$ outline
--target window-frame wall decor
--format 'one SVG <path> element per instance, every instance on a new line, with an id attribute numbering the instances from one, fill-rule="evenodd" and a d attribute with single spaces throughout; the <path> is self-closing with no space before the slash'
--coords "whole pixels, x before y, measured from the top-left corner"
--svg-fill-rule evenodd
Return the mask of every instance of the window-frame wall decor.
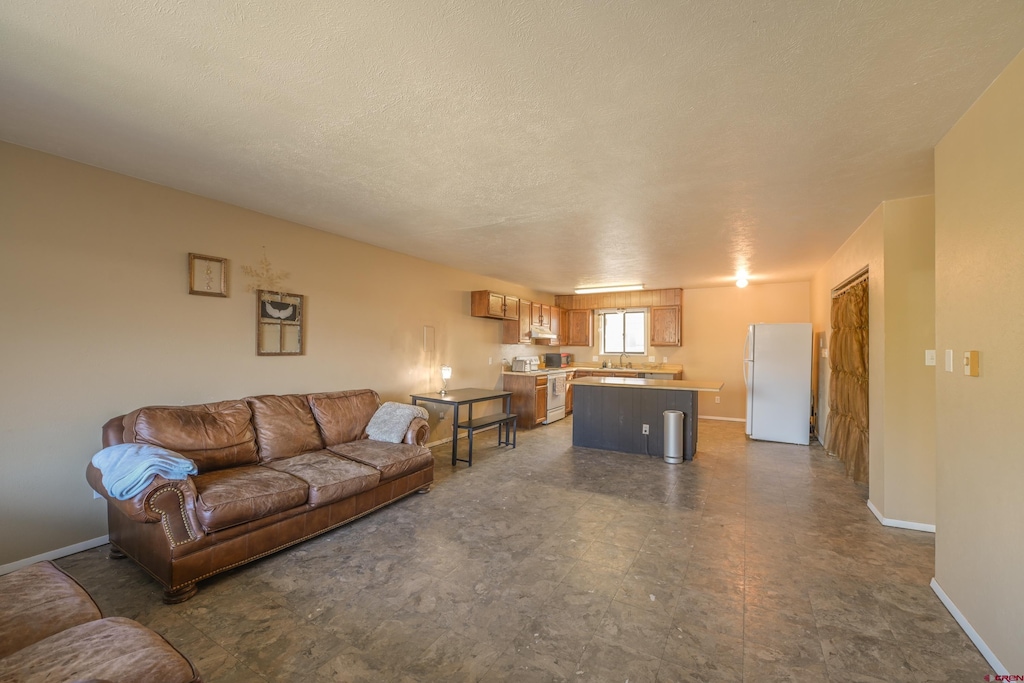
<path id="1" fill-rule="evenodd" d="M 189 295 L 196 295 L 221 297 L 228 298 L 228 259 L 189 252 Z"/>
<path id="2" fill-rule="evenodd" d="M 305 340 L 304 295 L 270 291 L 261 289 L 256 291 L 257 297 L 256 342 L 256 352 L 258 356 L 304 355 Z"/>

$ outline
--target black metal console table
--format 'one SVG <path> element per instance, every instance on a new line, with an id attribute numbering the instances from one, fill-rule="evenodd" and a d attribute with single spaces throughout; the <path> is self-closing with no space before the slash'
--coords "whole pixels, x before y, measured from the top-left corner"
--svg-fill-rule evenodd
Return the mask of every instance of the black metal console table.
<path id="1" fill-rule="evenodd" d="M 416 405 L 420 402 L 425 402 L 453 406 L 452 465 L 456 466 L 458 462 L 465 462 L 472 467 L 473 435 L 475 430 L 498 425 L 498 444 L 515 446 L 516 428 L 516 415 L 511 412 L 511 402 L 512 392 L 488 389 L 466 388 L 450 390 L 446 394 L 430 393 L 411 395 L 412 404 Z M 473 403 L 499 400 L 503 400 L 503 412 L 473 418 Z M 458 429 L 468 430 L 468 459 L 457 459 Z M 464 405 L 468 405 L 468 418 L 462 422 L 459 418 L 459 408 Z M 504 440 L 501 436 L 504 427 Z"/>

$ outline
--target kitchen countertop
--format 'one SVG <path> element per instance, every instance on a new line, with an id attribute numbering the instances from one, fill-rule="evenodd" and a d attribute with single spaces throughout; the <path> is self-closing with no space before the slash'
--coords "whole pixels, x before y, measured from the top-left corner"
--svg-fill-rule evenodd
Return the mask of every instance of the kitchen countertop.
<path id="1" fill-rule="evenodd" d="M 553 372 L 568 370 L 565 368 L 560 369 L 542 369 L 534 371 L 519 371 L 503 370 L 502 375 L 526 376 L 545 376 Z"/>
<path id="2" fill-rule="evenodd" d="M 597 366 L 568 366 L 570 367 L 550 368 L 542 368 L 538 370 L 525 372 L 521 371 L 503 370 L 502 374 L 532 376 L 546 375 L 552 372 L 583 371 L 609 373 L 636 374 L 636 373 L 653 374 L 672 374 L 682 371 L 682 366 L 672 366 L 660 368 L 646 368 L 642 367 L 626 368 L 604 368 Z"/>
<path id="3" fill-rule="evenodd" d="M 615 377 L 587 377 L 572 380 L 570 384 L 577 385 L 600 386 L 612 386 L 634 388 L 650 388 L 687 391 L 696 391 L 719 392 L 724 385 L 724 381 L 714 380 L 699 381 L 695 380 L 673 380 Z"/>

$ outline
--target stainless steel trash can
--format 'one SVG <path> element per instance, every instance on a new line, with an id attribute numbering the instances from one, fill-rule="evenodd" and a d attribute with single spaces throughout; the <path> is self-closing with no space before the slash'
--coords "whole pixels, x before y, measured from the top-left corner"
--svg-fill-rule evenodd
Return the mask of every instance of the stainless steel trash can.
<path id="1" fill-rule="evenodd" d="M 664 459 L 667 464 L 679 464 L 683 462 L 683 427 L 684 413 L 677 410 L 667 410 L 663 412 L 664 420 Z"/>

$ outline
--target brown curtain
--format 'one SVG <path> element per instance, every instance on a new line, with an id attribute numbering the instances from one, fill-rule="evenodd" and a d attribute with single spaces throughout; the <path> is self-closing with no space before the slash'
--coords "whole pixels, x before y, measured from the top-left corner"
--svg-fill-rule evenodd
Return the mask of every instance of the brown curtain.
<path id="1" fill-rule="evenodd" d="M 868 396 L 868 281 L 865 279 L 842 292 L 832 300 L 831 318 L 829 412 L 824 445 L 827 451 L 844 462 L 848 476 L 861 483 L 866 483 L 868 479 L 869 445 Z"/>

